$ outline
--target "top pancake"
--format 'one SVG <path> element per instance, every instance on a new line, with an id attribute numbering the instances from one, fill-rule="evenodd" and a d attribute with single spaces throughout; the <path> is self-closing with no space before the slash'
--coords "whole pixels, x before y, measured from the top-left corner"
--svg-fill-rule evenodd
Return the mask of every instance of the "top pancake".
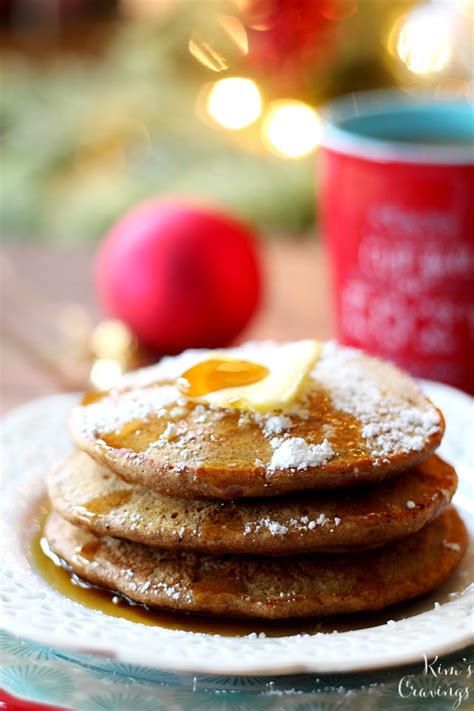
<path id="1" fill-rule="evenodd" d="M 303 395 L 285 412 L 277 411 L 264 415 L 195 404 L 186 400 L 176 387 L 176 381 L 188 368 L 212 356 L 207 350 L 191 350 L 125 376 L 114 390 L 87 398 L 84 404 L 74 408 L 71 419 L 71 433 L 78 446 L 126 480 L 176 497 L 233 499 L 241 497 L 272 496 L 313 489 L 333 489 L 377 481 L 414 466 L 433 452 L 440 443 L 444 430 L 443 417 L 408 376 L 393 366 L 355 350 L 329 343 L 323 345 L 322 352 Z M 249 344 L 225 351 L 229 356 L 259 363 L 276 344 L 265 342 Z"/>

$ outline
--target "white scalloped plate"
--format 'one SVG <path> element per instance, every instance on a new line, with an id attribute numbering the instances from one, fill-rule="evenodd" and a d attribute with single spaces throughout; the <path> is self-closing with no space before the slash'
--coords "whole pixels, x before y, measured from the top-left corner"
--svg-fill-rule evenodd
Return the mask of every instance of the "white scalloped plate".
<path id="1" fill-rule="evenodd" d="M 0 548 L 5 562 L 2 583 L 2 625 L 7 631 L 43 644 L 78 654 L 95 654 L 122 662 L 165 670 L 233 675 L 269 675 L 318 672 L 342 672 L 367 670 L 419 661 L 423 654 L 430 656 L 462 649 L 472 641 L 473 586 L 468 587 L 468 576 L 474 554 L 472 540 L 469 554 L 458 572 L 443 588 L 409 609 L 410 617 L 374 627 L 330 634 L 322 633 L 271 638 L 227 637 L 146 626 L 91 610 L 61 595 L 47 584 L 29 564 L 26 554 L 27 522 L 44 491 L 44 480 L 47 470 L 72 447 L 66 431 L 67 415 L 76 395 L 58 395 L 31 402 L 5 417 L 3 431 L 3 451 L 4 475 L 0 530 Z M 451 388 L 434 383 L 424 383 L 425 390 L 446 414 L 447 431 L 440 453 L 458 469 L 461 486 L 455 500 L 472 530 L 473 496 L 468 487 L 472 479 L 471 444 L 473 405 L 471 398 Z"/>

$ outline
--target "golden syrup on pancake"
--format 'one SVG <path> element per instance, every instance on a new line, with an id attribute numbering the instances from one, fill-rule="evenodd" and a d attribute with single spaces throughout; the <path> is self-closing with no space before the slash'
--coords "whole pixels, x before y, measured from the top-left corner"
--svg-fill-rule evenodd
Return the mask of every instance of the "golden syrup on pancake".
<path id="1" fill-rule="evenodd" d="M 85 544 L 79 550 L 76 555 L 80 558 L 84 559 L 88 562 L 93 562 L 98 551 L 100 546 L 100 541 L 99 540 L 95 541 L 92 541 Z"/>
<path id="2" fill-rule="evenodd" d="M 108 391 L 98 390 L 100 391 L 92 391 L 85 393 L 80 402 L 80 406 L 87 406 L 99 401 L 105 397 L 108 393 Z"/>
<path id="3" fill-rule="evenodd" d="M 85 393 L 80 402 L 81 407 L 91 405 L 99 401 L 113 393 L 114 389 L 110 390 L 94 390 Z M 155 381 L 142 387 L 145 389 L 157 386 L 176 385 L 176 380 L 167 378 Z M 129 385 L 121 388 L 116 392 L 124 393 L 128 391 L 134 386 Z"/>
<path id="4" fill-rule="evenodd" d="M 163 417 L 157 417 L 151 416 L 145 419 L 132 420 L 125 425 L 122 429 L 113 431 L 105 434 L 98 434 L 97 437 L 102 440 L 110 447 L 117 449 L 124 448 L 139 452 L 140 451 L 145 451 L 152 443 L 156 442 L 165 431 L 169 422 L 173 420 Z M 187 407 L 186 410 L 191 413 L 192 408 Z"/>
<path id="5" fill-rule="evenodd" d="M 84 522 L 93 521 L 97 516 L 109 514 L 117 508 L 126 504 L 130 499 L 133 493 L 131 489 L 127 490 L 116 490 L 102 496 L 96 497 L 83 504 L 74 506 L 74 512 L 77 517 Z"/>
<path id="6" fill-rule="evenodd" d="M 211 359 L 200 363 L 190 368 L 178 379 L 177 386 L 182 393 L 190 397 L 198 397 L 215 391 L 232 387 L 237 387 L 254 384 L 262 380 L 269 375 L 270 371 L 267 367 L 249 361 L 239 360 Z"/>
<path id="7" fill-rule="evenodd" d="M 426 597 L 418 601 L 403 603 L 377 613 L 363 613 L 325 618 L 306 618 L 278 621 L 226 619 L 174 612 L 161 611 L 135 602 L 122 594 L 95 586 L 78 577 L 67 563 L 55 555 L 44 536 L 43 528 L 49 509 L 49 504 L 42 503 L 35 514 L 32 523 L 32 534 L 27 550 L 27 554 L 33 566 L 47 583 L 60 594 L 92 610 L 100 611 L 104 614 L 151 626 L 192 632 L 226 636 L 246 636 L 252 633 L 263 634 L 269 637 L 278 637 L 305 634 L 340 632 L 368 628 L 384 624 L 389 620 L 398 620 L 433 608 L 433 601 Z M 93 545 L 87 544 L 76 553 L 92 562 L 101 544 L 99 539 Z M 445 600 L 437 590 L 434 594 L 436 600 Z"/>
<path id="8" fill-rule="evenodd" d="M 111 513 L 115 509 L 128 503 L 133 494 L 132 489 L 113 491 L 103 496 L 97 497 L 90 500 L 85 504 L 82 507 L 92 514 L 96 515 L 107 514 Z"/>
<path id="9" fill-rule="evenodd" d="M 184 409 L 185 413 L 180 421 L 191 436 L 195 431 L 198 436 L 187 443 L 187 449 L 192 455 L 196 447 L 196 457 L 202 461 L 203 457 L 214 466 L 228 467 L 238 459 L 255 461 L 257 458 L 265 462 L 270 460 L 273 451 L 268 440 L 257 423 L 239 425 L 240 411 L 228 410 L 221 419 L 212 422 L 211 430 L 213 437 L 202 436 L 202 424 L 195 422 L 192 416 L 195 405 L 189 402 Z M 291 436 L 304 438 L 308 443 L 318 443 L 328 436 L 335 451 L 341 453 L 341 459 L 337 455 L 332 462 L 340 464 L 342 459 L 347 461 L 348 465 L 356 461 L 361 465 L 370 465 L 370 457 L 361 433 L 362 425 L 357 418 L 349 414 L 335 409 L 328 394 L 324 390 L 320 389 L 312 395 L 308 406 L 311 416 L 307 419 L 294 418 Z M 97 438 L 102 440 L 109 446 L 116 449 L 128 449 L 138 452 L 146 451 L 151 444 L 157 441 L 166 429 L 169 419 L 165 416 L 161 417 L 151 416 L 146 419 L 129 421 L 122 429 L 106 433 L 98 433 Z M 229 437 L 236 443 L 231 455 L 228 446 L 223 446 L 223 442 L 229 444 Z"/>

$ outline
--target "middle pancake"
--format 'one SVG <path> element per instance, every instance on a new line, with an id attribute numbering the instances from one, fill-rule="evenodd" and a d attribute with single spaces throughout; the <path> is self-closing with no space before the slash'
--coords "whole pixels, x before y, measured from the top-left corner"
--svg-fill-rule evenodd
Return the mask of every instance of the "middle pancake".
<path id="1" fill-rule="evenodd" d="M 234 502 L 186 500 L 166 496 L 138 485 L 129 485 L 83 452 L 76 452 L 49 475 L 48 486 L 53 508 L 71 523 L 99 535 L 107 535 L 161 548 L 207 552 L 212 554 L 241 553 L 272 555 L 311 552 L 340 552 L 375 547 L 418 531 L 446 508 L 456 490 L 457 480 L 455 470 L 434 454 L 416 467 L 391 479 L 367 488 L 327 493 L 309 493 L 297 496 Z"/>

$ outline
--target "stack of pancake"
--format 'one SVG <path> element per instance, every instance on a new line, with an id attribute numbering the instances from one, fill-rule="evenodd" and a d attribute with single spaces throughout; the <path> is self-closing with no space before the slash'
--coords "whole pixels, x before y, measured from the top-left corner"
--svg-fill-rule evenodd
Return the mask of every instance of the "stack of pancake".
<path id="1" fill-rule="evenodd" d="M 44 532 L 51 550 L 82 579 L 151 607 L 210 615 L 275 619 L 377 610 L 433 590 L 451 575 L 464 555 L 468 539 L 464 524 L 450 502 L 458 484 L 454 470 L 433 453 L 443 437 L 444 423 L 442 415 L 405 373 L 358 351 L 326 343 L 293 400 L 265 412 L 239 405 L 224 407 L 187 396 L 179 386 L 184 374 L 203 363 L 215 362 L 216 352 L 193 350 L 125 376 L 112 391 L 88 394 L 71 414 L 71 434 L 78 449 L 49 475 L 49 493 L 53 509 Z M 266 341 L 220 351 L 218 357 L 262 365 L 278 362 L 278 345 Z"/>

